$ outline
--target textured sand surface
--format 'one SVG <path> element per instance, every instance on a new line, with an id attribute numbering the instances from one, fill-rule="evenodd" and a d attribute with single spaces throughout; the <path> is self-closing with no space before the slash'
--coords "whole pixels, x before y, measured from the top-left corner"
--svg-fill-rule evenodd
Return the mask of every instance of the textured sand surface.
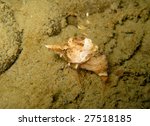
<path id="1" fill-rule="evenodd" d="M 21 46 L 22 38 L 22 34 L 18 27 L 14 17 L 14 14 L 10 7 L 5 3 L 1 1 L 0 2 L 0 74 L 6 70 L 6 69 L 10 68 L 13 63 L 14 63 L 18 56 L 21 51 L 20 44 Z"/>
<path id="2" fill-rule="evenodd" d="M 150 108 L 150 29 L 150 0 L 4 0 L 12 10 L 17 25 L 18 23 L 19 31 L 22 31 L 21 46 L 22 50 L 17 59 L 9 69 L 0 74 L 0 108 Z M 77 71 L 71 68 L 66 67 L 67 63 L 52 52 L 50 52 L 45 48 L 45 44 L 64 44 L 71 36 L 85 34 L 94 41 L 93 42 L 99 46 L 100 50 L 106 54 L 109 62 L 109 78 L 107 83 L 103 83 L 97 75 L 91 72 L 83 70 L 79 70 Z M 0 35 L 3 34 L 0 30 Z M 88 12 L 89 16 L 86 16 Z"/>

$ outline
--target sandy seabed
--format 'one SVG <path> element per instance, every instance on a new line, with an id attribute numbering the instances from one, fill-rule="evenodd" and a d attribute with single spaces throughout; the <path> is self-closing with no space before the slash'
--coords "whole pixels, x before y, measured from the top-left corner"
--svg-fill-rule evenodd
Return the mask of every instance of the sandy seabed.
<path id="1" fill-rule="evenodd" d="M 0 0 L 0 29 L 0 50 L 0 108 L 150 108 L 150 0 Z M 107 83 L 103 83 L 99 76 L 89 71 L 83 70 L 75 70 L 69 67 L 66 67 L 67 63 L 52 52 L 47 50 L 44 45 L 47 44 L 64 44 L 71 37 L 82 34 L 86 34 L 86 36 L 92 39 L 94 43 L 98 45 L 101 51 L 106 54 L 109 64 L 109 78 Z"/>

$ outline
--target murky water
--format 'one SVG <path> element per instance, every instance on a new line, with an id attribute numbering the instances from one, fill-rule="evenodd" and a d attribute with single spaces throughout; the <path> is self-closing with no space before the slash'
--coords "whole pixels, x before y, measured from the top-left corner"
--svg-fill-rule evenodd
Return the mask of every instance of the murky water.
<path id="1" fill-rule="evenodd" d="M 22 44 L 18 46 L 21 52 L 17 53 L 16 58 L 13 57 L 14 61 L 5 69 L 1 68 L 0 72 L 3 71 L 0 75 L 0 108 L 150 108 L 150 44 L 150 0 L 105 0 L 107 1 L 99 0 L 81 0 L 16 0 L 3 0 L 13 14 L 7 16 L 9 17 L 4 24 L 2 21 L 2 16 L 7 9 L 3 9 L 3 4 L 0 5 L 1 9 L 6 10 L 1 12 L 0 17 L 1 20 L 0 25 L 1 30 L 0 35 L 4 38 L 0 42 L 0 48 L 4 49 L 8 43 L 9 39 L 11 40 L 8 49 L 13 47 L 17 39 L 10 39 L 9 34 L 16 38 L 17 36 L 12 29 L 12 27 L 15 27 L 21 35 L 17 40 Z M 67 66 L 67 63 L 52 52 L 50 52 L 45 48 L 44 44 L 64 44 L 70 37 L 84 35 L 92 39 L 93 43 L 97 44 L 102 52 L 106 54 L 109 64 L 109 78 L 107 83 L 103 83 L 99 76 L 91 72 L 84 70 L 75 70 Z M 3 65 L 10 61 L 6 60 L 9 53 L 11 55 L 15 52 L 11 50 L 7 55 L 7 51 L 2 51 L 0 55 L 0 63 Z M 4 35 L 4 26 L 10 22 L 12 15 L 16 26 L 9 26 Z"/>

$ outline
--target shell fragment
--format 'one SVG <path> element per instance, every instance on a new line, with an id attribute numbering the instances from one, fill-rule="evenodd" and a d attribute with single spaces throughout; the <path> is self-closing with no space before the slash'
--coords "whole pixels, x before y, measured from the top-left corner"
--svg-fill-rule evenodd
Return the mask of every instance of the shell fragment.
<path id="1" fill-rule="evenodd" d="M 92 40 L 88 38 L 80 37 L 76 37 L 72 38 L 69 38 L 68 43 L 62 46 L 58 45 L 45 45 L 46 47 L 47 48 L 52 51 L 59 55 L 59 56 L 64 58 L 68 63 L 71 66 L 76 69 L 79 68 L 80 68 L 91 71 L 95 72 L 95 73 L 101 77 L 108 77 L 107 68 L 108 70 L 108 63 L 105 55 L 103 54 L 98 53 L 98 46 L 92 43 Z"/>

